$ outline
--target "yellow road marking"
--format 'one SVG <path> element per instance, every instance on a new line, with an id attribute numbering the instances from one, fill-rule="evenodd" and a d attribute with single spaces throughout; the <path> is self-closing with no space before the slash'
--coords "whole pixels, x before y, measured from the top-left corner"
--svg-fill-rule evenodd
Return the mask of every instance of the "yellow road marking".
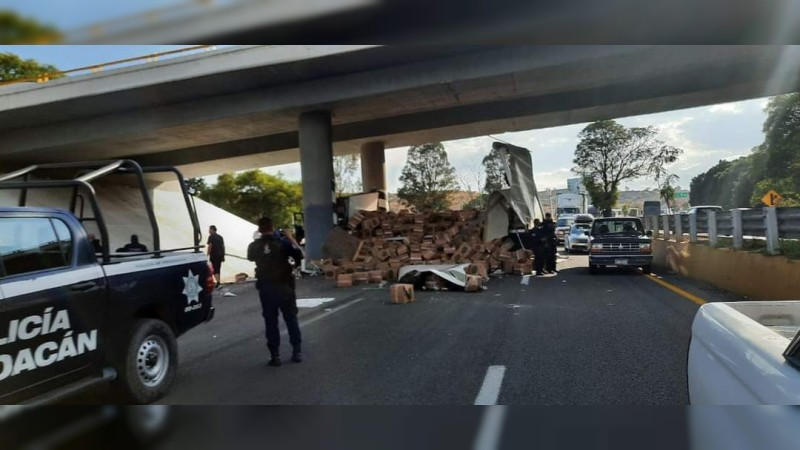
<path id="1" fill-rule="evenodd" d="M 649 274 L 645 274 L 646 277 L 671 291 L 699 305 L 703 305 L 707 302 L 701 298 L 684 290 L 665 281 L 653 275 Z"/>

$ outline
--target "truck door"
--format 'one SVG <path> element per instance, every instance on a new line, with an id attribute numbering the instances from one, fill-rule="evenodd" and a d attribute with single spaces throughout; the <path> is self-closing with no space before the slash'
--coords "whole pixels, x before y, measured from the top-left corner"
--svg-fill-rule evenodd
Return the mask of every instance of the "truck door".
<path id="1" fill-rule="evenodd" d="M 88 246 L 84 233 L 76 222 L 65 217 L 7 215 L 0 218 L 0 286 L 3 296 L 0 300 L 0 403 L 15 402 L 47 392 L 87 376 L 98 370 L 101 359 L 101 322 L 105 314 L 106 282 L 101 268 Z"/>

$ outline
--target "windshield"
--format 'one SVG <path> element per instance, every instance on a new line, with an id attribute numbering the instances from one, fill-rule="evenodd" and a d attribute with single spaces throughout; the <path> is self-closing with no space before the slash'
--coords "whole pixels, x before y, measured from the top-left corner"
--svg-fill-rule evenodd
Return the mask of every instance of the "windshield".
<path id="1" fill-rule="evenodd" d="M 611 220 L 597 221 L 593 224 L 592 233 L 594 235 L 619 234 L 632 234 L 639 235 L 644 234 L 643 226 L 640 220 L 630 219 L 621 219 L 619 220 Z"/>
<path id="2" fill-rule="evenodd" d="M 586 231 L 590 230 L 592 225 L 588 224 L 577 224 L 572 227 L 572 234 L 582 234 Z"/>
<path id="3" fill-rule="evenodd" d="M 557 220 L 557 222 L 556 226 L 559 227 L 568 227 L 574 222 L 574 218 L 561 218 Z"/>

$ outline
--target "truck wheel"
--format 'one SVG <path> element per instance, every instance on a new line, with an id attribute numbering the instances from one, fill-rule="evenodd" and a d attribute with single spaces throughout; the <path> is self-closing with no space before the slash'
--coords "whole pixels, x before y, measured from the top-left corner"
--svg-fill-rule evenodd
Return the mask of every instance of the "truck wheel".
<path id="1" fill-rule="evenodd" d="M 642 272 L 645 274 L 651 274 L 651 266 L 647 265 L 649 266 L 642 266 Z"/>
<path id="2" fill-rule="evenodd" d="M 120 374 L 120 380 L 125 393 L 131 402 L 141 404 L 151 403 L 166 394 L 176 375 L 178 356 L 176 338 L 171 328 L 161 320 L 151 319 L 145 319 L 135 322 L 125 354 L 124 367 Z"/>
<path id="3" fill-rule="evenodd" d="M 599 270 L 597 265 L 591 265 L 590 264 L 589 269 L 590 274 L 597 274 Z"/>

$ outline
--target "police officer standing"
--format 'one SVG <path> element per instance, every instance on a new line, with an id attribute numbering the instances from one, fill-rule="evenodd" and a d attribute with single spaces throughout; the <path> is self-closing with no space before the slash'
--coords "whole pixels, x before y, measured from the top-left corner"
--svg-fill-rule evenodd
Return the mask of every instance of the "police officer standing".
<path id="1" fill-rule="evenodd" d="M 280 348 L 280 335 L 278 321 L 279 311 L 283 316 L 293 349 L 292 362 L 302 362 L 301 337 L 297 316 L 298 310 L 296 303 L 295 282 L 293 274 L 293 265 L 288 261 L 291 257 L 297 265 L 303 257 L 302 250 L 292 235 L 287 231 L 275 232 L 271 218 L 263 217 L 258 223 L 261 236 L 248 246 L 248 260 L 256 262 L 256 285 L 262 306 L 262 313 L 265 323 L 267 344 L 271 357 L 267 365 L 276 367 L 281 365 Z"/>
<path id="2" fill-rule="evenodd" d="M 556 266 L 557 240 L 555 232 L 556 230 L 556 225 L 552 218 L 551 213 L 546 213 L 544 222 L 542 226 L 544 239 L 546 243 L 546 248 L 543 253 L 545 257 L 545 271 L 548 273 L 557 273 Z"/>
<path id="3" fill-rule="evenodd" d="M 542 250 L 543 246 L 541 241 L 543 232 L 540 219 L 534 219 L 534 226 L 529 232 L 531 236 L 532 248 L 534 255 L 534 270 L 536 275 L 539 276 L 543 275 L 545 261 Z"/>

